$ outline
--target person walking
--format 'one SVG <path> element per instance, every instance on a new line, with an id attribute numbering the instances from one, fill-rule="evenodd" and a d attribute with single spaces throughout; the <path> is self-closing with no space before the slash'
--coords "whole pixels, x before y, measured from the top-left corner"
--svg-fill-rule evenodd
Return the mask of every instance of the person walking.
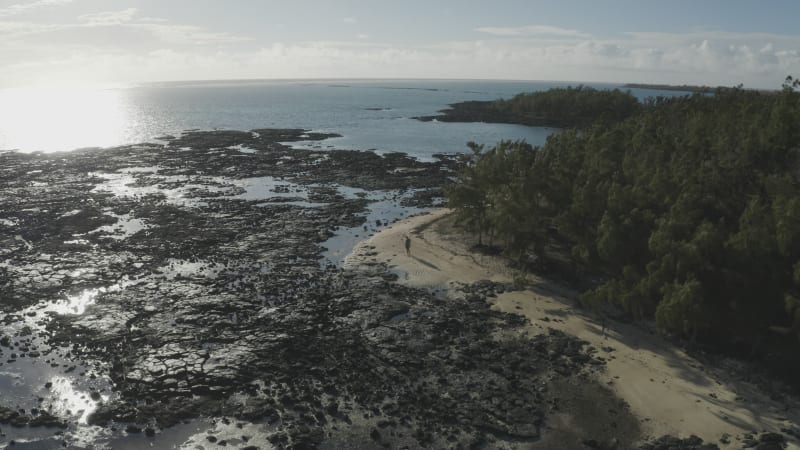
<path id="1" fill-rule="evenodd" d="M 404 242 L 406 253 L 409 257 L 410 256 L 411 240 L 409 236 L 407 235 L 405 235 L 405 244 Z"/>

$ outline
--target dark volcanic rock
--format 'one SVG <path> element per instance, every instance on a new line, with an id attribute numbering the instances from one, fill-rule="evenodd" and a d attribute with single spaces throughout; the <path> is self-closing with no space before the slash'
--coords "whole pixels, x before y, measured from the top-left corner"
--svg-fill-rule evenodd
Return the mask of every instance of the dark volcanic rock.
<path id="1" fill-rule="evenodd" d="M 719 448 L 716 444 L 710 443 L 704 443 L 702 439 L 696 436 L 691 436 L 685 439 L 669 436 L 664 436 L 639 447 L 639 450 L 718 450 Z"/>
<path id="2" fill-rule="evenodd" d="M 66 423 L 58 418 L 45 411 L 34 411 L 38 414 L 33 414 L 29 415 L 22 411 L 17 411 L 4 407 L 0 406 L 0 424 L 10 425 L 16 427 L 25 427 L 23 426 L 37 427 L 66 428 Z"/>
<path id="3" fill-rule="evenodd" d="M 146 145 L 54 155 L 0 154 L 0 249 L 6 262 L 0 273 L 0 293 L 6 326 L 28 317 L 35 326 L 0 341 L 5 348 L 34 333 L 54 348 L 68 349 L 61 371 L 77 378 L 90 363 L 115 391 L 106 399 L 93 387 L 85 395 L 97 403 L 90 424 L 123 423 L 130 434 L 199 417 L 234 417 L 240 420 L 271 424 L 270 443 L 279 448 L 404 446 L 418 448 L 520 445 L 541 439 L 550 413 L 569 400 L 556 385 L 571 382 L 591 391 L 596 385 L 586 374 L 595 369 L 587 343 L 556 331 L 530 337 L 514 332 L 526 323 L 522 317 L 491 311 L 486 298 L 511 287 L 487 282 L 466 286 L 463 300 L 444 301 L 425 291 L 396 286 L 385 267 L 375 266 L 365 273 L 320 266 L 321 245 L 340 227 L 361 227 L 367 198 L 341 195 L 331 182 L 367 189 L 432 190 L 433 194 L 413 193 L 414 205 L 423 206 L 437 197 L 454 164 L 446 158 L 434 163 L 421 163 L 401 154 L 377 155 L 369 152 L 292 150 L 280 142 L 325 138 L 303 130 L 188 132 L 163 146 Z M 26 316 L 21 309 L 67 294 L 88 300 L 69 314 L 46 312 Z M 291 201 L 266 201 L 243 198 L 249 179 L 271 176 L 275 191 Z M 55 425 L 44 412 L 35 417 L 0 408 L 0 423 Z M 48 350 L 23 345 L 30 358 L 47 359 Z M 596 426 L 611 429 L 605 420 L 623 423 L 619 417 L 602 417 Z M 254 152 L 240 153 L 239 144 Z"/>
<path id="4" fill-rule="evenodd" d="M 92 418 L 93 423 L 103 423 L 109 419 L 143 421 L 153 417 L 163 425 L 200 413 L 214 416 L 233 409 L 241 419 L 258 420 L 277 415 L 285 427 L 303 426 L 309 429 L 289 437 L 316 445 L 331 425 L 350 421 L 367 411 L 386 428 L 413 436 L 418 445 L 434 445 L 444 429 L 450 436 L 464 433 L 481 439 L 523 441 L 538 439 L 550 396 L 539 387 L 553 376 L 576 376 L 587 370 L 569 355 L 582 353 L 584 344 L 556 330 L 535 337 L 495 340 L 494 331 L 520 325 L 516 317 L 490 311 L 486 302 L 464 301 L 442 302 L 424 291 L 399 287 L 373 275 L 327 273 L 305 278 L 299 273 L 292 275 L 293 285 L 276 288 L 294 291 L 292 300 L 271 307 L 229 297 L 215 299 L 214 304 L 178 301 L 180 324 L 171 331 L 161 328 L 157 314 L 136 323 L 143 337 L 127 336 L 137 347 L 118 347 L 117 353 L 127 360 L 111 374 L 124 397 L 102 407 Z M 252 397 L 246 404 L 230 403 L 231 393 L 246 393 Z M 160 399 L 151 405 L 131 406 L 129 399 L 144 397 Z M 99 334 L 96 341 L 106 346 L 114 336 Z M 241 313 L 238 321 L 225 320 L 232 310 Z M 272 291 L 270 276 L 261 281 Z M 392 320 L 401 311 L 405 311 L 402 320 Z M 373 438 L 377 430 L 367 431 Z"/>

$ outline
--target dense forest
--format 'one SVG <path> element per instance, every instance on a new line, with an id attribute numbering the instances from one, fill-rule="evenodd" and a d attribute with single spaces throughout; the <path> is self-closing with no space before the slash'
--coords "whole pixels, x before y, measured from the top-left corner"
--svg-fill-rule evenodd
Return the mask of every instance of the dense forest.
<path id="1" fill-rule="evenodd" d="M 550 137 L 543 147 L 533 147 L 524 142 L 501 142 L 489 149 L 471 144 L 473 153 L 465 156 L 459 181 L 448 189 L 449 202 L 461 224 L 501 245 L 507 255 L 522 263 L 533 259 L 566 261 L 571 271 L 585 279 L 583 301 L 588 305 L 611 305 L 636 319 L 653 319 L 661 331 L 695 341 L 735 344 L 753 351 L 780 346 L 797 351 L 800 338 L 800 83 L 788 77 L 783 90 L 770 93 L 731 89 L 682 97 L 649 99 L 632 114 L 630 100 L 608 105 L 619 110 L 590 125 L 567 129 Z M 595 109 L 596 91 L 576 88 L 564 108 Z"/>
<path id="2" fill-rule="evenodd" d="M 510 99 L 501 99 L 493 101 L 472 101 L 450 104 L 450 109 L 442 111 L 442 115 L 419 117 L 420 120 L 437 120 L 447 122 L 475 122 L 510 123 L 534 126 L 571 127 L 581 127 L 598 122 L 613 122 L 621 120 L 639 112 L 642 106 L 634 96 L 619 90 L 600 90 L 585 86 L 558 88 L 540 92 L 519 94 Z"/>

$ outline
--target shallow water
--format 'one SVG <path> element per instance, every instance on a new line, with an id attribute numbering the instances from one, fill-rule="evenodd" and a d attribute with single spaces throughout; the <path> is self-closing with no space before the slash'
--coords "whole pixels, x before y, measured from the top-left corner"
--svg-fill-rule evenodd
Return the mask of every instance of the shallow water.
<path id="1" fill-rule="evenodd" d="M 11 347 L 3 351 L 6 359 L 0 369 L 0 390 L 3 394 L 4 404 L 30 411 L 36 408 L 47 411 L 57 417 L 74 423 L 79 427 L 84 426 L 87 418 L 96 408 L 98 402 L 108 400 L 111 394 L 111 384 L 103 374 L 104 363 L 96 361 L 90 364 L 74 360 L 71 356 L 72 347 L 66 346 L 53 346 L 46 337 L 45 326 L 55 316 L 67 314 L 80 316 L 104 289 L 87 291 L 78 295 L 52 301 L 44 301 L 21 312 L 18 319 L 4 327 L 5 334 L 11 337 Z M 92 400 L 91 392 L 98 392 Z"/>
<path id="2" fill-rule="evenodd" d="M 363 226 L 348 228 L 339 228 L 335 231 L 335 235 L 322 244 L 326 249 L 323 253 L 326 262 L 330 262 L 338 267 L 342 267 L 345 258 L 353 249 L 357 243 L 372 236 L 388 225 L 406 217 L 423 212 L 429 211 L 431 209 L 404 206 L 400 203 L 414 194 L 414 189 L 402 193 L 395 191 L 376 191 L 368 192 L 357 189 L 340 187 L 340 191 L 351 197 L 361 194 L 373 202 L 368 205 L 368 212 L 363 215 L 366 220 Z"/>
<path id="3" fill-rule="evenodd" d="M 153 277 L 126 277 L 116 282 L 61 293 L 52 298 L 46 298 L 12 316 L 7 316 L 1 332 L 11 337 L 11 348 L 4 350 L 5 361 L 0 366 L 0 390 L 5 404 L 30 412 L 34 408 L 45 410 L 70 424 L 64 432 L 53 438 L 54 429 L 19 428 L 10 431 L 4 426 L 5 436 L 0 436 L 0 443 L 15 440 L 20 448 L 51 448 L 65 442 L 77 448 L 139 448 L 144 445 L 160 448 L 193 448 L 208 443 L 205 436 L 210 433 L 233 444 L 244 444 L 243 435 L 248 437 L 250 444 L 267 448 L 268 427 L 256 424 L 239 423 L 243 429 L 222 422 L 196 421 L 161 431 L 154 437 L 125 434 L 87 425 L 86 420 L 99 404 L 114 396 L 110 380 L 104 375 L 110 362 L 74 360 L 71 347 L 51 345 L 46 329 L 48 322 L 60 316 L 81 317 L 88 328 L 120 325 L 95 323 L 92 309 L 106 298 L 138 284 L 153 283 Z M 244 178 L 168 176 L 159 174 L 159 167 L 131 167 L 115 173 L 93 173 L 103 180 L 93 191 L 108 193 L 121 199 L 134 199 L 157 195 L 169 204 L 187 208 L 199 208 L 206 205 L 198 192 L 224 200 L 287 204 L 311 208 L 323 207 L 328 204 L 311 201 L 316 189 L 338 198 L 368 200 L 364 226 L 337 228 L 332 237 L 323 243 L 322 265 L 340 266 L 355 244 L 397 220 L 426 209 L 402 206 L 400 202 L 413 196 L 416 191 L 370 191 L 338 185 L 302 185 L 273 177 Z M 244 267 L 202 260 L 192 261 L 173 258 L 152 270 L 158 280 L 217 279 L 222 276 L 231 277 L 229 288 L 233 290 L 246 274 L 265 274 L 271 272 L 270 264 L 266 262 Z M 119 242 L 149 229 L 147 222 L 134 216 L 134 212 L 119 214 L 104 209 L 103 215 L 116 219 L 115 223 L 97 228 L 85 235 L 100 233 Z M 97 273 L 98 267 L 69 269 L 60 275 L 79 279 Z M 68 243 L 82 245 L 89 243 L 87 236 L 75 235 Z M 78 209 L 64 214 L 68 218 L 82 212 Z M 26 351 L 37 352 L 41 357 L 26 357 Z M 139 177 L 146 177 L 147 186 L 139 182 Z M 235 323 L 239 319 L 235 314 L 228 319 Z M 38 271 L 31 269 L 31 276 L 35 278 Z M 140 269 L 141 263 L 135 263 L 133 269 Z"/>
<path id="4" fill-rule="evenodd" d="M 158 174 L 158 168 L 139 167 L 125 169 L 119 173 L 100 173 L 94 174 L 107 180 L 95 188 L 96 192 L 109 192 L 119 197 L 132 198 L 142 198 L 149 195 L 164 194 L 166 202 L 179 206 L 196 208 L 207 205 L 201 198 L 190 195 L 201 189 L 233 200 L 262 201 L 258 206 L 268 206 L 277 203 L 311 208 L 322 207 L 327 204 L 309 200 L 310 190 L 322 185 L 302 185 L 270 176 L 239 179 L 230 179 L 222 177 L 203 177 L 165 176 Z M 363 226 L 336 229 L 335 235 L 322 244 L 325 248 L 323 264 L 330 263 L 340 267 L 356 243 L 371 236 L 385 226 L 407 216 L 423 212 L 427 209 L 401 205 L 402 201 L 414 195 L 415 191 L 371 191 L 339 185 L 333 185 L 339 194 L 346 199 L 363 198 L 369 200 Z M 123 239 L 148 228 L 144 221 L 129 216 L 106 213 L 118 220 L 115 224 L 104 226 L 94 232 L 110 232 L 113 239 Z M 133 174 L 145 173 L 158 183 L 151 186 L 139 186 Z M 178 187 L 168 188 L 170 183 L 191 181 L 198 183 L 186 183 Z M 231 195 L 225 195 L 237 190 L 242 192 Z"/>

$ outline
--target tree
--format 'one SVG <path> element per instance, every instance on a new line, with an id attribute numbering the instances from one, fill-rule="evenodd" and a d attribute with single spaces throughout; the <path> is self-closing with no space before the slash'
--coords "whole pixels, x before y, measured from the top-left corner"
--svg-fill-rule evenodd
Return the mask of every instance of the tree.
<path id="1" fill-rule="evenodd" d="M 507 255 L 518 259 L 532 250 L 542 257 L 553 239 L 568 246 L 565 256 L 580 273 L 590 273 L 596 282 L 581 296 L 586 302 L 615 304 L 634 317 L 654 318 L 661 330 L 695 339 L 726 341 L 737 339 L 757 344 L 779 327 L 800 331 L 800 196 L 800 82 L 789 76 L 780 91 L 769 93 L 733 88 L 683 97 L 653 99 L 633 107 L 618 93 L 608 95 L 582 87 L 521 96 L 497 104 L 499 108 L 526 115 L 532 111 L 574 121 L 586 113 L 594 120 L 578 129 L 566 130 L 550 137 L 540 149 L 518 142 L 502 142 L 487 150 L 473 148 L 458 182 L 448 192 L 455 211 L 482 236 L 488 230 L 499 239 Z"/>

